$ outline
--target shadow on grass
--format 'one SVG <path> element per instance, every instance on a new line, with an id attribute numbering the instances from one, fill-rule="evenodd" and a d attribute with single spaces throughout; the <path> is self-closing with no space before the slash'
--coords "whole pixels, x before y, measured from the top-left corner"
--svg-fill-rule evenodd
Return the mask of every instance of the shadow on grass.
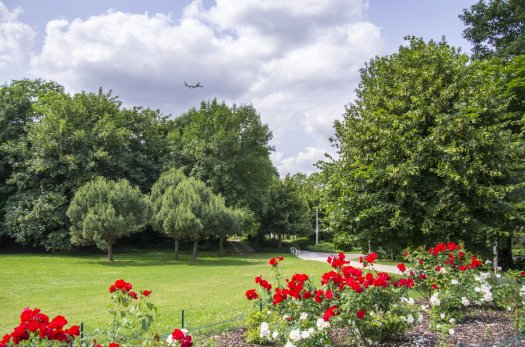
<path id="1" fill-rule="evenodd" d="M 260 265 L 258 261 L 256 261 L 259 257 L 249 256 L 227 256 L 223 257 L 209 256 L 198 257 L 195 263 L 191 261 L 191 256 L 182 255 L 180 260 L 175 260 L 173 256 L 168 256 L 164 253 L 151 254 L 151 252 L 147 258 L 143 253 L 134 258 L 129 254 L 122 255 L 123 258 L 119 259 L 119 255 L 115 255 L 115 261 L 110 262 L 106 259 L 99 258 L 97 259 L 84 260 L 82 263 L 94 264 L 112 268 L 133 267 L 162 266 L 188 266 L 192 267 L 235 266 L 249 266 Z"/>

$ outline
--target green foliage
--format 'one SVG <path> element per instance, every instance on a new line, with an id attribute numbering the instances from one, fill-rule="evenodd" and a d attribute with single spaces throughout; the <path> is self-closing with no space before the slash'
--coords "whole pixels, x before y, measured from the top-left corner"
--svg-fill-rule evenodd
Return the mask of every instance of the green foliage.
<path id="1" fill-rule="evenodd" d="M 462 35 L 473 44 L 474 56 L 478 58 L 484 58 L 495 55 L 505 57 L 525 54 L 525 5 L 522 0 L 479 0 L 476 4 L 472 5 L 469 9 L 465 9 L 459 17 L 467 26 Z"/>
<path id="2" fill-rule="evenodd" d="M 326 184 L 323 188 L 323 205 L 333 232 L 355 235 L 365 249 L 369 240 L 374 247 L 381 245 L 394 254 L 408 244 L 422 244 L 439 240 L 461 239 L 481 250 L 488 251 L 488 246 L 495 238 L 508 236 L 516 227 L 516 221 L 523 219 L 522 212 L 513 204 L 518 198 L 513 193 L 519 189 L 519 172 L 523 169 L 524 155 L 518 136 L 504 129 L 500 122 L 506 111 L 506 99 L 500 95 L 496 76 L 479 64 L 470 64 L 467 56 L 461 54 L 444 42 L 427 42 L 412 37 L 408 45 L 400 47 L 398 52 L 392 55 L 373 59 L 361 72 L 361 82 L 357 90 L 356 104 L 349 106 L 343 120 L 335 124 L 336 134 L 333 143 L 340 153 L 339 159 L 321 163 Z"/>
<path id="3" fill-rule="evenodd" d="M 307 235 L 313 231 L 311 224 L 311 212 L 307 203 L 301 192 L 300 187 L 294 179 L 288 176 L 282 180 L 275 178 L 273 183 L 270 187 L 268 202 L 268 207 L 262 219 L 262 232 L 266 234 L 272 233 L 281 236 L 286 234 L 297 235 Z"/>
<path id="4" fill-rule="evenodd" d="M 256 213 L 259 219 L 264 212 L 266 205 L 265 197 L 276 171 L 269 157 L 272 148 L 269 144 L 272 135 L 267 125 L 262 124 L 259 116 L 254 108 L 250 106 L 230 107 L 214 100 L 206 103 L 204 101 L 199 109 L 193 109 L 176 119 L 177 129 L 170 133 L 171 149 L 173 166 L 181 168 L 187 175 L 194 177 L 206 183 L 214 192 L 223 196 L 228 206 L 247 207 Z"/>
<path id="5" fill-rule="evenodd" d="M 7 199 L 15 193 L 14 187 L 6 183 L 11 175 L 16 162 L 9 157 L 8 147 L 17 143 L 23 139 L 26 135 L 26 126 L 38 119 L 38 115 L 32 108 L 33 103 L 38 101 L 39 96 L 51 92 L 63 92 L 63 88 L 52 82 L 45 82 L 41 80 L 22 80 L 18 81 L 14 81 L 8 85 L 0 86 L 0 226 L 4 219 L 4 207 Z M 20 236 L 19 239 L 24 239 L 24 236 Z"/>
<path id="6" fill-rule="evenodd" d="M 73 244 L 85 244 L 94 243 L 101 249 L 107 249 L 109 261 L 113 261 L 112 245 L 119 239 L 139 230 L 148 222 L 149 207 L 147 202 L 138 188 L 131 186 L 127 180 L 113 181 L 100 177 L 87 183 L 76 192 L 67 211 L 67 215 L 71 222 L 71 240 Z"/>
<path id="7" fill-rule="evenodd" d="M 20 243 L 38 245 L 55 250 L 69 248 L 68 235 L 68 221 L 65 213 L 71 199 L 79 187 L 98 176 L 114 179 L 125 178 L 145 191 L 149 188 L 158 176 L 166 150 L 165 139 L 170 123 L 156 111 L 140 108 L 122 109 L 119 101 L 109 93 L 80 93 L 73 95 L 65 94 L 60 86 L 50 83 L 22 81 L 22 85 L 30 91 L 23 104 L 30 116 L 39 121 L 27 123 L 24 128 L 28 131 L 16 141 L 10 141 L 1 147 L 12 167 L 8 181 L 13 191 L 5 207 L 6 215 L 5 219 L 6 233 Z"/>
<path id="8" fill-rule="evenodd" d="M 230 232 L 235 232 L 241 229 L 244 216 L 240 211 L 227 208 L 222 197 L 214 194 L 203 182 L 191 177 L 186 177 L 180 170 L 171 169 L 163 174 L 153 186 L 150 198 L 152 209 L 152 224 L 155 229 L 175 239 L 175 255 L 178 259 L 178 239 L 189 239 L 194 241 L 193 259 L 196 260 L 197 242 L 204 237 L 217 235 L 221 236 L 221 249 L 223 253 L 222 243 L 225 236 Z"/>

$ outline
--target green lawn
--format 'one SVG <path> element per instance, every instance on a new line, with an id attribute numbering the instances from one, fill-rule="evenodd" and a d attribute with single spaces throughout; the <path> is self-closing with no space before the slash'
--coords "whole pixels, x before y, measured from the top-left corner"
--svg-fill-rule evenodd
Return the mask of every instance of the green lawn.
<path id="1" fill-rule="evenodd" d="M 87 333 L 98 327 L 105 326 L 110 319 L 106 309 L 110 299 L 108 288 L 116 279 L 122 278 L 133 284 L 135 290 L 148 289 L 153 291 L 152 300 L 159 309 L 160 332 L 165 333 L 180 325 L 181 309 L 185 310 L 186 326 L 190 330 L 234 318 L 246 313 L 252 304 L 245 299 L 244 292 L 250 288 L 255 288 L 254 277 L 261 274 L 266 278 L 271 279 L 271 272 L 267 260 L 278 254 L 254 254 L 243 256 L 231 255 L 216 258 L 215 253 L 202 253 L 194 265 L 189 260 L 189 255 L 183 255 L 181 261 L 174 261 L 170 251 L 147 251 L 142 250 L 116 254 L 114 263 L 109 263 L 103 255 L 0 254 L 0 335 L 7 333 L 17 324 L 21 310 L 25 307 L 37 307 L 50 316 L 62 314 L 74 325 L 84 321 Z M 317 281 L 323 272 L 329 270 L 329 265 L 322 262 L 304 261 L 283 253 L 285 260 L 282 264 L 287 273 L 302 272 L 314 275 Z M 243 320 L 237 320 L 233 325 L 242 326 Z"/>

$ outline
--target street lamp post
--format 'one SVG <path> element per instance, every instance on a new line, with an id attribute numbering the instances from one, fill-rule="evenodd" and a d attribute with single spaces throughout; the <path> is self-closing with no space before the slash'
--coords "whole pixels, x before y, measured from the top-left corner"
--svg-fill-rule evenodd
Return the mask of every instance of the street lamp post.
<path id="1" fill-rule="evenodd" d="M 318 208 L 316 208 L 316 231 L 315 229 L 316 237 L 316 245 L 318 245 L 319 232 L 318 217 Z"/>

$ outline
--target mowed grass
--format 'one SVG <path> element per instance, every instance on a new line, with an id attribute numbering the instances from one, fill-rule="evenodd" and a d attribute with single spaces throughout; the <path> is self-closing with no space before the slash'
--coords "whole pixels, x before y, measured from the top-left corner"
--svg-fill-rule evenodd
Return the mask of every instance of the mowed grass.
<path id="1" fill-rule="evenodd" d="M 243 319 L 238 317 L 247 313 L 254 304 L 245 298 L 245 290 L 256 287 L 253 277 L 260 275 L 269 280 L 273 278 L 267 261 L 278 254 L 229 255 L 225 257 L 217 257 L 215 253 L 201 253 L 196 263 L 191 263 L 189 254 L 183 254 L 181 261 L 174 261 L 172 252 L 165 250 L 157 251 L 131 250 L 124 253 L 116 253 L 114 263 L 108 262 L 104 255 L 10 254 L 0 254 L 0 335 L 7 333 L 19 322 L 20 313 L 24 307 L 38 307 L 52 318 L 59 314 L 64 315 L 72 325 L 84 322 L 87 334 L 97 328 L 106 326 L 110 319 L 107 309 L 110 299 L 108 288 L 115 280 L 121 278 L 133 284 L 133 289 L 137 291 L 144 289 L 152 290 L 151 301 L 157 306 L 159 313 L 157 318 L 159 333 L 166 333 L 181 324 L 181 310 L 185 309 L 185 327 L 206 332 L 205 326 L 234 319 L 230 326 L 243 326 Z M 327 263 L 301 260 L 292 255 L 282 254 L 286 260 L 281 263 L 285 274 L 290 275 L 296 272 L 312 274 L 317 282 L 322 274 L 330 269 Z"/>

